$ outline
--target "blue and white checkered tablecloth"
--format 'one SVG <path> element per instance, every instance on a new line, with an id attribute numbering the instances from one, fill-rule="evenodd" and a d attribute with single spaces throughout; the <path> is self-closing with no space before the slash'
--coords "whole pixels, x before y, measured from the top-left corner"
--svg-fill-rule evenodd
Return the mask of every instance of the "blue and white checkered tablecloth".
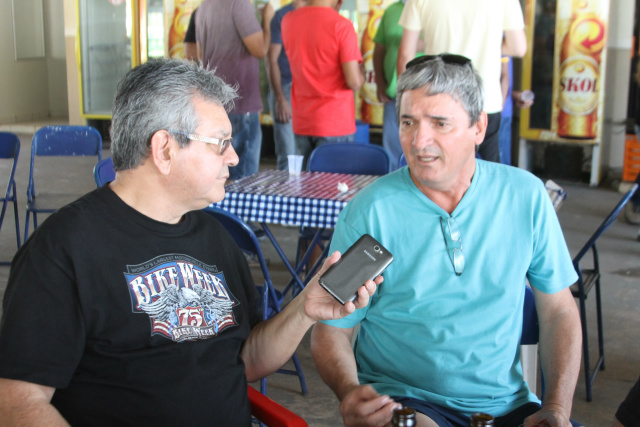
<path id="1" fill-rule="evenodd" d="M 295 225 L 323 228 L 333 228 L 337 221 L 339 213 L 357 192 L 375 180 L 379 176 L 342 174 L 311 172 L 303 172 L 299 175 L 290 175 L 288 171 L 266 170 L 236 181 L 226 186 L 226 198 L 216 205 L 238 216 L 244 220 L 274 224 Z M 348 189 L 344 192 L 338 189 L 338 183 L 345 183 Z"/>

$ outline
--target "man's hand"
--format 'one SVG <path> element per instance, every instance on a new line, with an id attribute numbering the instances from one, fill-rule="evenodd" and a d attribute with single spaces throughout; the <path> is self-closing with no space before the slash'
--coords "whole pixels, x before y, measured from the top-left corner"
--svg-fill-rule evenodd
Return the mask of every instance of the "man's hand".
<path id="1" fill-rule="evenodd" d="M 289 123 L 292 117 L 292 112 L 291 107 L 287 99 L 283 97 L 284 98 L 276 98 L 275 103 L 276 121 L 282 123 Z"/>
<path id="2" fill-rule="evenodd" d="M 395 402 L 388 396 L 379 395 L 372 386 L 368 385 L 354 387 L 346 394 L 341 401 L 339 409 L 343 419 L 345 426 L 354 427 L 379 427 L 388 424 L 391 420 L 394 409 L 402 407 L 402 405 Z"/>
<path id="3" fill-rule="evenodd" d="M 539 411 L 526 418 L 522 427 L 571 427 L 571 423 L 569 420 L 569 415 L 565 413 L 564 408 L 559 405 L 543 405 Z"/>
<path id="4" fill-rule="evenodd" d="M 377 97 L 380 103 L 387 103 L 391 101 L 391 99 L 387 96 L 386 91 L 386 84 L 383 88 L 383 86 L 379 84 L 377 84 Z"/>
<path id="5" fill-rule="evenodd" d="M 315 321 L 337 319 L 344 317 L 352 313 L 357 309 L 365 307 L 369 304 L 369 299 L 375 292 L 377 287 L 383 280 L 382 276 L 378 276 L 372 281 L 368 281 L 358 289 L 358 296 L 353 302 L 349 301 L 343 306 L 329 294 L 326 290 L 322 288 L 318 282 L 319 277 L 332 265 L 340 259 L 341 254 L 336 251 L 324 261 L 323 266 L 313 279 L 308 283 L 303 292 L 305 298 L 304 309 L 307 316 Z"/>
<path id="6" fill-rule="evenodd" d="M 522 95 L 523 91 L 512 91 L 512 98 L 514 102 L 516 107 L 522 109 L 531 107 L 533 105 L 534 101 L 533 99 L 525 100 L 522 99 Z"/>

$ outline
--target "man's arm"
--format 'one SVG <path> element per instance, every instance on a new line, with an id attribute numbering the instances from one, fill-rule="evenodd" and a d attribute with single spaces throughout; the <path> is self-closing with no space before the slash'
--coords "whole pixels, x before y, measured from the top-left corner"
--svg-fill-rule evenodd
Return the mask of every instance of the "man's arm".
<path id="1" fill-rule="evenodd" d="M 380 395 L 369 385 L 361 386 L 358 381 L 356 364 L 351 344 L 355 328 L 343 329 L 319 323 L 314 326 L 311 337 L 311 350 L 314 361 L 323 380 L 334 392 L 340 401 L 340 411 L 345 425 L 370 426 L 378 426 L 390 423 L 394 408 L 402 406 L 392 401 L 389 396 Z"/>
<path id="2" fill-rule="evenodd" d="M 540 352 L 542 369 L 545 379 L 545 395 L 542 404 L 542 409 L 525 420 L 524 426 L 547 425 L 551 427 L 566 427 L 570 426 L 569 418 L 571 413 L 573 396 L 579 372 L 581 360 L 581 328 L 578 310 L 569 288 L 553 294 L 546 294 L 533 288 L 540 327 Z"/>
<path id="3" fill-rule="evenodd" d="M 399 47 L 397 63 L 397 74 L 399 77 L 406 68 L 406 64 L 416 56 L 418 44 L 420 37 L 420 30 L 408 30 L 405 28 L 402 35 L 401 42 Z"/>
<path id="4" fill-rule="evenodd" d="M 320 271 L 297 297 L 292 300 L 280 313 L 266 321 L 260 323 L 253 328 L 241 352 L 241 356 L 245 364 L 245 372 L 249 382 L 259 379 L 274 372 L 286 363 L 296 349 L 308 329 L 318 320 L 339 319 L 352 313 L 357 308 L 365 307 L 369 302 L 369 297 L 375 292 L 376 286 L 382 282 L 382 276 L 378 276 L 374 281 L 369 281 L 358 290 L 358 297 L 352 302 L 347 302 L 344 306 L 339 303 L 318 284 L 318 277 L 330 266 L 340 259 L 340 253 L 335 251 L 325 262 Z"/>
<path id="5" fill-rule="evenodd" d="M 242 39 L 243 43 L 251 55 L 257 58 L 264 58 L 267 54 L 270 43 L 270 23 L 275 12 L 273 6 L 268 2 L 261 11 L 262 19 L 262 31 L 260 31 L 245 37 Z"/>
<path id="6" fill-rule="evenodd" d="M 51 399 L 55 391 L 53 388 L 27 382 L 0 378 L 0 427 L 42 426 L 61 427 L 69 427 L 69 425 L 56 409 L 50 403 Z"/>
<path id="7" fill-rule="evenodd" d="M 275 99 L 275 118 L 278 122 L 287 123 L 291 120 L 292 114 L 291 107 L 284 94 L 281 82 L 281 73 L 278 62 L 278 58 L 282 50 L 282 44 L 275 43 L 271 43 L 268 54 L 270 71 L 269 78 Z"/>
<path id="8" fill-rule="evenodd" d="M 358 61 L 349 61 L 341 63 L 342 68 L 345 79 L 348 87 L 354 91 L 360 89 L 364 83 L 364 73 L 362 67 Z"/>
<path id="9" fill-rule="evenodd" d="M 378 100 L 382 103 L 386 103 L 390 101 L 389 97 L 387 96 L 386 91 L 388 83 L 385 77 L 384 68 L 384 59 L 386 51 L 385 45 L 380 43 L 375 43 L 373 55 L 373 64 L 377 90 L 377 94 Z"/>
<path id="10" fill-rule="evenodd" d="M 519 30 L 508 30 L 504 32 L 502 47 L 502 55 L 505 56 L 518 57 L 518 58 L 522 57 L 526 54 L 527 48 L 527 42 L 525 32 L 523 28 Z"/>

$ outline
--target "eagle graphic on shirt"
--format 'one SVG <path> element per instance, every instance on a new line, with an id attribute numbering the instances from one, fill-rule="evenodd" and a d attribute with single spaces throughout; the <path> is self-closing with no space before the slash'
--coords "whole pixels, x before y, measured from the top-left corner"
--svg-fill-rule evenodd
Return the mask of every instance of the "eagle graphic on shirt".
<path id="1" fill-rule="evenodd" d="M 210 338 L 216 336 L 226 328 L 237 325 L 232 307 L 239 304 L 236 298 L 230 292 L 223 275 L 215 266 L 207 265 L 189 256 L 181 254 L 170 254 L 157 257 L 145 263 L 127 267 L 125 274 L 131 298 L 133 312 L 146 313 L 150 317 L 152 334 L 159 334 L 178 342 Z"/>

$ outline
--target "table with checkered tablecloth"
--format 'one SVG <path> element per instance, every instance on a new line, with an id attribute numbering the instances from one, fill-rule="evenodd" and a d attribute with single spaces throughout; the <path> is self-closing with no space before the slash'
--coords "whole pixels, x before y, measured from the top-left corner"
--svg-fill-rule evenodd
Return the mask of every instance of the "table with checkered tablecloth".
<path id="1" fill-rule="evenodd" d="M 236 181 L 225 187 L 226 193 L 225 199 L 216 205 L 236 215 L 246 221 L 272 224 L 295 225 L 320 228 L 333 228 L 337 221 L 339 213 L 357 192 L 375 180 L 379 176 L 341 174 L 318 172 L 302 172 L 298 175 L 292 175 L 287 171 L 265 170 Z"/>
<path id="2" fill-rule="evenodd" d="M 298 175 L 291 175 L 288 171 L 264 170 L 255 174 L 233 182 L 225 187 L 226 197 L 215 205 L 234 214 L 243 220 L 260 223 L 264 231 L 292 276 L 292 280 L 285 289 L 284 294 L 291 288 L 294 294 L 305 286 L 300 276 L 303 266 L 309 258 L 313 247 L 320 241 L 324 230 L 334 228 L 340 212 L 355 195 L 359 191 L 375 180 L 379 176 L 342 174 L 318 172 L 302 172 Z M 306 252 L 295 267 L 291 264 L 269 228 L 267 224 L 296 225 L 315 229 L 315 236 Z M 317 262 L 308 273 L 307 278 L 311 277 L 319 266 Z M 326 255 L 327 246 L 319 260 Z"/>

